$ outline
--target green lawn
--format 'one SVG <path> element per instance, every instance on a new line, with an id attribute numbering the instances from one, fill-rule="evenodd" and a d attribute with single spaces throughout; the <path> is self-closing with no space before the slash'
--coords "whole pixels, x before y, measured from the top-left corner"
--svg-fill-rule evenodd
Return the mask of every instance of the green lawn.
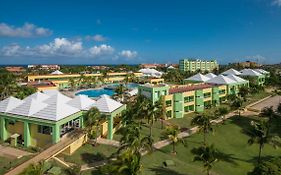
<path id="1" fill-rule="evenodd" d="M 81 147 L 75 152 L 70 156 L 66 156 L 66 155 L 63 157 L 66 162 L 69 162 L 74 163 L 79 165 L 88 164 L 99 161 L 104 160 L 111 156 L 111 155 L 117 151 L 117 148 L 111 146 L 103 145 L 92 146 L 91 144 L 86 144 Z"/>
<path id="2" fill-rule="evenodd" d="M 15 166 L 19 165 L 24 162 L 31 158 L 33 156 L 27 156 L 23 157 L 19 159 L 10 159 L 6 157 L 0 157 L 0 174 L 4 174 L 8 170 L 13 167 L 17 167 Z"/>
<path id="3" fill-rule="evenodd" d="M 249 123 L 252 119 L 247 118 L 243 118 L 233 117 L 227 121 L 225 125 L 219 125 L 215 127 L 215 133 L 208 136 L 208 143 L 214 143 L 216 148 L 221 152 L 224 153 L 224 161 L 222 160 L 215 164 L 212 174 L 231 175 L 245 174 L 252 169 L 257 157 L 258 153 L 258 145 L 249 146 L 246 141 L 250 138 L 242 132 L 249 128 Z M 170 145 L 164 148 L 149 155 L 143 156 L 143 164 L 144 168 L 143 175 L 158 175 L 173 174 L 178 175 L 183 174 L 198 175 L 202 174 L 202 165 L 198 162 L 193 162 L 193 156 L 191 153 L 191 149 L 198 147 L 201 143 L 203 138 L 201 134 L 196 134 L 186 139 L 188 146 L 186 147 L 178 144 L 177 149 L 178 154 L 175 156 L 171 154 L 172 147 Z M 268 145 L 265 145 L 263 152 L 263 157 L 277 156 L 281 156 L 281 149 L 275 149 Z M 164 160 L 169 160 L 171 159 L 176 163 L 175 167 L 165 168 L 161 167 Z M 281 130 L 277 128 L 281 128 L 280 119 L 279 122 L 279 126 L 275 126 L 273 130 L 281 134 Z"/>

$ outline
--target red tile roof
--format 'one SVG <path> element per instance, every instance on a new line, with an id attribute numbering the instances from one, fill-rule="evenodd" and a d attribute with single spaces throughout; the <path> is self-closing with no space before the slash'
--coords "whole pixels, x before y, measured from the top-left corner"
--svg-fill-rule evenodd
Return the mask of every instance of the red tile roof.
<path id="1" fill-rule="evenodd" d="M 216 85 L 208 84 L 200 84 L 198 85 L 184 86 L 172 88 L 169 89 L 169 93 L 171 94 L 185 92 L 196 90 L 210 88 Z"/>

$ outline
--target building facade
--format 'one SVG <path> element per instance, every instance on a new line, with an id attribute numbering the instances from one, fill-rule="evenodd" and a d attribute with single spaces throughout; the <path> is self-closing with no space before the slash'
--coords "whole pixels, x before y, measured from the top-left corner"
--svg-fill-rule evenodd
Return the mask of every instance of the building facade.
<path id="1" fill-rule="evenodd" d="M 188 72 L 186 71 L 194 72 L 199 70 L 203 72 L 205 71 L 209 71 L 210 72 L 216 69 L 219 69 L 219 66 L 216 60 L 209 61 L 207 60 L 201 60 L 195 59 L 197 60 L 189 59 L 181 59 L 183 60 L 179 60 L 179 70 L 181 71 Z"/>

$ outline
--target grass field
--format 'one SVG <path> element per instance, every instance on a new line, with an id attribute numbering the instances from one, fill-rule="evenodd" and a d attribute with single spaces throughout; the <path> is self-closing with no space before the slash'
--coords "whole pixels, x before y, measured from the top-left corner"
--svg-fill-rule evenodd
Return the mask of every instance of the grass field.
<path id="1" fill-rule="evenodd" d="M 26 156 L 18 159 L 9 159 L 6 157 L 0 157 L 0 175 L 5 173 L 6 172 L 11 168 L 15 167 L 20 164 L 26 161 L 32 157 L 30 156 Z"/>
<path id="2" fill-rule="evenodd" d="M 249 137 L 242 132 L 249 129 L 249 122 L 253 119 L 245 118 L 241 118 L 235 117 L 228 120 L 225 125 L 219 125 L 215 127 L 215 133 L 208 136 L 208 141 L 210 144 L 214 144 L 217 149 L 224 154 L 224 159 L 215 164 L 212 174 L 229 175 L 234 175 L 247 174 L 253 167 L 256 162 L 256 160 L 258 153 L 258 145 L 249 146 L 247 143 Z M 171 154 L 172 147 L 170 145 L 164 148 L 149 155 L 144 156 L 143 161 L 142 160 L 144 169 L 143 174 L 146 175 L 167 175 L 172 174 L 179 175 L 183 174 L 187 175 L 188 174 L 192 175 L 194 174 L 198 175 L 203 174 L 202 169 L 202 165 L 198 162 L 193 162 L 193 155 L 191 154 L 191 150 L 196 147 L 200 145 L 203 139 L 201 134 L 196 134 L 186 139 L 188 146 L 189 147 L 185 147 L 181 145 L 177 145 L 177 150 L 178 154 L 176 156 Z M 271 156 L 281 156 L 281 149 L 275 149 L 268 145 L 265 145 L 263 152 L 263 158 L 267 158 Z M 165 168 L 164 169 L 162 165 L 164 160 L 172 160 L 176 163 L 176 167 Z M 279 134 L 281 134 L 281 130 L 277 128 L 281 128 L 280 119 L 278 127 L 277 124 L 273 130 Z"/>
<path id="3" fill-rule="evenodd" d="M 118 150 L 114 147 L 105 145 L 101 145 L 93 146 L 90 144 L 86 144 L 81 147 L 74 153 L 70 156 L 65 156 L 63 157 L 66 162 L 69 162 L 74 163 L 80 165 L 86 164 L 90 164 L 99 161 L 104 160 L 111 156 L 113 152 L 114 153 Z"/>

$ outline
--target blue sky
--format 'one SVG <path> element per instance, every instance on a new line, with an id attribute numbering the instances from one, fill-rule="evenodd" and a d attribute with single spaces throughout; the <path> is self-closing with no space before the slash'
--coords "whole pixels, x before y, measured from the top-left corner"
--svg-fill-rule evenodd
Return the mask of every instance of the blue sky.
<path id="1" fill-rule="evenodd" d="M 31 0 L 24 1 L 6 0 L 0 0 L 0 64 L 58 63 L 63 64 L 115 64 L 126 63 L 130 64 L 137 63 L 177 63 L 179 59 L 188 58 L 216 59 L 222 64 L 233 62 L 249 60 L 258 61 L 262 63 L 274 63 L 281 62 L 281 0 L 215 0 L 211 1 L 187 0 L 103 0 L 81 0 L 77 1 L 67 0 L 56 1 L 52 0 L 45 1 Z"/>

